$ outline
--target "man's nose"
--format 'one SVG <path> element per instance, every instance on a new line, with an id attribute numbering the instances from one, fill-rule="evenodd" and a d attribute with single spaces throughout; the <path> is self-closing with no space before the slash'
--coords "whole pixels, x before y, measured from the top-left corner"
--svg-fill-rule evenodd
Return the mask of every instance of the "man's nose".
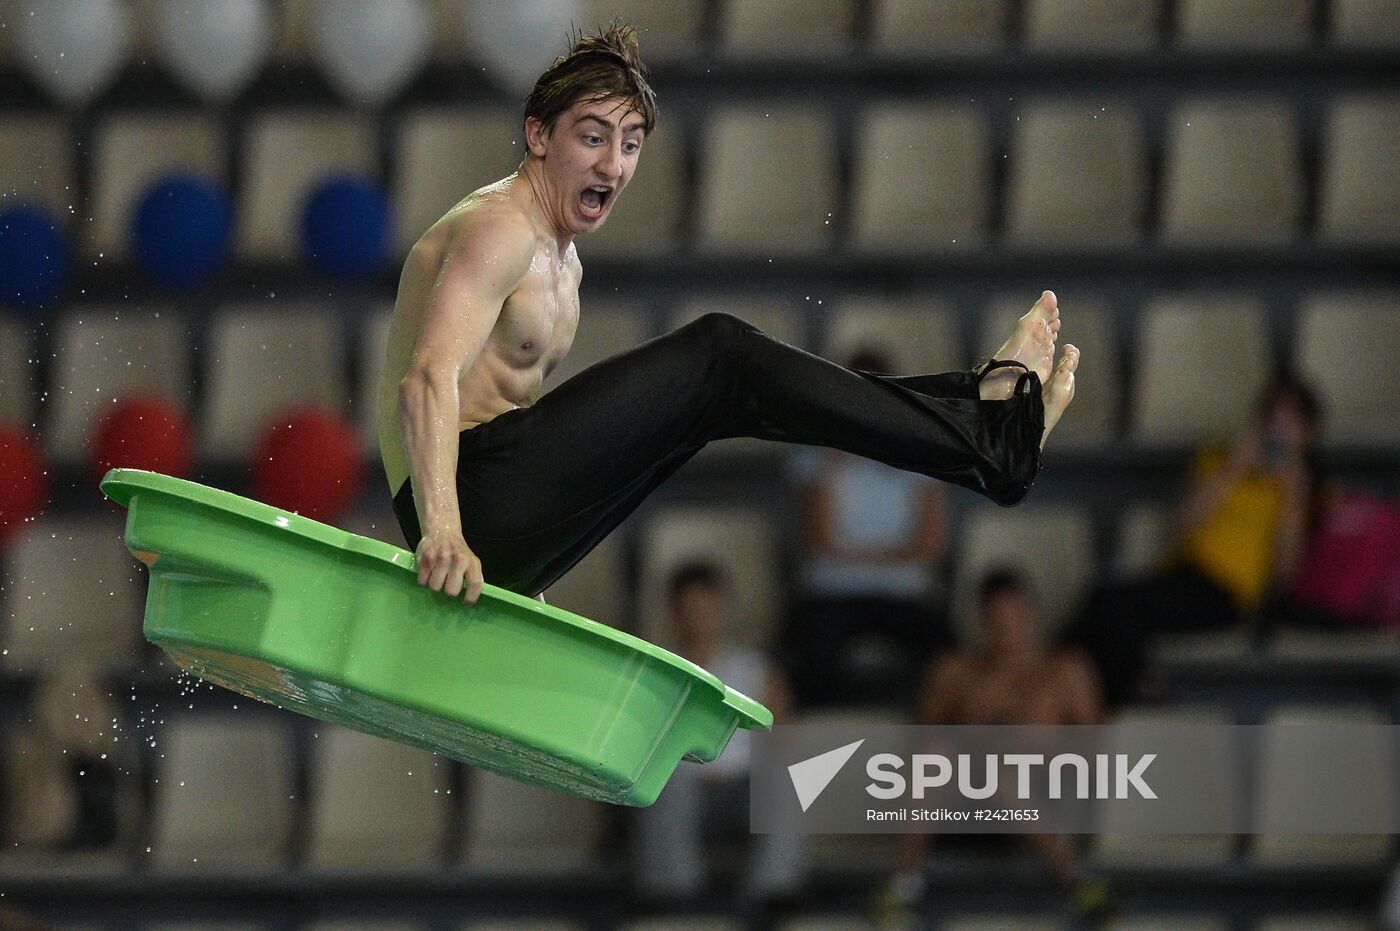
<path id="1" fill-rule="evenodd" d="M 622 156 L 620 145 L 609 145 L 601 155 L 597 168 L 608 180 L 615 180 L 620 177 L 622 169 Z"/>

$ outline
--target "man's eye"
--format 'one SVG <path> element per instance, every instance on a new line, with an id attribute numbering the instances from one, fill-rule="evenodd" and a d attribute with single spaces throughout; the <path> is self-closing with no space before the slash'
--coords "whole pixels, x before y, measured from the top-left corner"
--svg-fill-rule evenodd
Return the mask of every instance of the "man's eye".
<path id="1" fill-rule="evenodd" d="M 585 140 L 590 144 L 597 144 L 602 142 L 601 137 L 594 135 L 585 136 Z"/>
<path id="2" fill-rule="evenodd" d="M 640 148 L 640 144 L 633 142 L 629 142 L 624 145 L 625 150 L 629 152 L 637 152 Z"/>

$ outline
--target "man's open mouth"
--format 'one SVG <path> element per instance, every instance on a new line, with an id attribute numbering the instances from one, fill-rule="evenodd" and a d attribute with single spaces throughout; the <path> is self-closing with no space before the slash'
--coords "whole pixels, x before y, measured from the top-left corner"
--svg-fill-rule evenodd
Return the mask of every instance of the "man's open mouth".
<path id="1" fill-rule="evenodd" d="M 581 195 L 581 202 L 586 213 L 600 215 L 612 193 L 612 189 L 603 185 L 594 185 L 584 190 Z"/>

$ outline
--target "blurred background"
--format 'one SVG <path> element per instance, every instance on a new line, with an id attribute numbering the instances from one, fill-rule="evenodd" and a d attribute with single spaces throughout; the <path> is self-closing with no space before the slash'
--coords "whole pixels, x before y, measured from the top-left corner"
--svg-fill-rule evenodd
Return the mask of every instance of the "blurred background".
<path id="1" fill-rule="evenodd" d="M 576 26 L 633 21 L 658 95 L 661 121 L 604 230 L 577 243 L 586 270 L 576 348 L 551 383 L 708 310 L 731 311 L 786 341 L 856 368 L 906 373 L 963 369 L 991 353 L 1044 288 L 1059 295 L 1065 341 L 1083 349 L 1076 401 L 1052 439 L 1031 501 L 1005 511 L 970 493 L 833 454 L 732 439 L 707 448 L 548 594 L 550 602 L 675 648 L 770 704 L 783 722 L 1091 723 L 1102 721 L 1394 722 L 1400 691 L 1400 66 L 1400 3 L 1390 0 L 9 0 L 0 8 L 0 928 L 170 929 L 817 928 L 1367 928 L 1382 925 L 1396 851 L 1391 836 L 1181 836 L 1130 823 L 1060 840 L 820 836 L 789 842 L 748 836 L 744 740 L 708 768 L 686 764 L 653 810 L 622 810 L 541 792 L 429 755 L 268 707 L 184 677 L 140 636 L 147 573 L 121 543 L 124 512 L 101 497 L 96 480 L 112 465 L 150 468 L 248 495 L 402 547 L 374 437 L 377 388 L 399 264 L 420 233 L 469 191 L 509 174 L 522 157 L 522 99 Z M 1247 774 L 1258 813 L 1306 803 L 1336 767 L 1371 771 L 1376 806 L 1394 806 L 1400 762 L 1344 739 L 1325 756 L 1284 740 L 1210 750 L 1201 765 Z"/>

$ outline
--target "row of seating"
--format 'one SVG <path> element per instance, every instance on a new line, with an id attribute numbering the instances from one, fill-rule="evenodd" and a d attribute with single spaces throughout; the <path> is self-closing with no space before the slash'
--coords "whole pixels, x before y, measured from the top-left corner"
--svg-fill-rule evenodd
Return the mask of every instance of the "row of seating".
<path id="1" fill-rule="evenodd" d="M 787 102 L 734 104 L 716 108 L 693 126 L 665 124 L 646 142 L 636 175 L 602 230 L 579 243 L 583 257 L 651 257 L 690 247 L 721 257 L 814 255 L 843 244 L 853 252 L 885 255 L 962 254 L 998 244 L 1017 249 L 1124 250 L 1152 240 L 1168 247 L 1263 249 L 1297 243 L 1306 232 L 1310 184 L 1295 105 L 1276 97 L 1182 99 L 1166 119 L 1160 195 L 1154 227 L 1152 152 L 1138 103 L 1114 94 L 1026 102 L 1001 119 L 977 102 L 870 103 L 855 122 L 849 190 L 843 191 L 838 122 L 827 107 Z M 0 117 L 0 190 L 43 206 L 61 223 L 75 227 L 85 256 L 111 263 L 126 260 L 131 212 L 150 184 L 174 170 L 193 171 L 236 188 L 236 252 L 250 262 L 294 262 L 304 204 L 317 185 L 336 173 L 382 174 L 377 125 L 369 116 L 303 110 L 263 112 L 241 128 L 238 177 L 231 174 L 229 127 L 213 112 L 114 113 L 99 121 L 91 139 L 86 194 L 78 197 L 78 152 L 63 118 L 10 114 Z M 524 156 L 519 114 L 494 107 L 413 109 L 394 123 L 387 180 L 395 210 L 395 240 L 400 254 L 466 193 L 509 174 Z M 1331 101 L 1322 132 L 1315 231 L 1318 242 L 1340 245 L 1400 243 L 1400 166 L 1384 154 L 1400 149 L 1400 100 L 1393 95 L 1348 94 Z M 996 189 L 1003 164 L 1006 168 L 1005 190 Z"/>
<path id="2" fill-rule="evenodd" d="M 862 50 L 878 56 L 924 59 L 957 58 L 1002 52 L 1013 32 L 1030 51 L 1108 54 L 1138 53 L 1158 48 L 1169 40 L 1173 47 L 1194 50 L 1300 50 L 1317 41 L 1319 24 L 1327 41 L 1338 48 L 1400 48 L 1400 15 L 1387 0 L 1326 0 L 1324 17 L 1316 18 L 1311 0 L 1188 0 L 1170 5 L 1174 13 L 1168 22 L 1166 0 L 874 0 L 869 5 L 852 0 L 715 0 L 713 14 L 698 0 L 578 0 L 576 20 L 592 26 L 618 15 L 640 27 L 643 58 L 657 65 L 717 55 L 740 60 L 813 60 Z M 275 61 L 291 64 L 310 60 L 313 0 L 285 0 L 278 4 L 270 51 Z M 443 63 L 471 58 L 471 46 L 460 10 L 464 0 L 430 0 L 432 58 Z M 131 56 L 142 60 L 154 46 L 159 0 L 136 0 Z M 0 43 L 0 65 L 5 61 L 7 43 Z"/>
<path id="3" fill-rule="evenodd" d="M 202 319 L 174 309 L 70 306 L 54 322 L 45 372 L 39 372 L 38 330 L 18 318 L 0 316 L 0 421 L 36 425 L 51 461 L 66 466 L 82 462 L 98 417 L 121 397 L 152 390 L 196 415 L 199 455 L 209 462 L 242 463 L 271 418 L 296 404 L 309 403 L 348 414 L 360 427 L 366 458 L 378 459 L 377 414 L 392 310 L 383 306 L 364 318 L 322 304 L 229 305 Z M 1106 297 L 1060 292 L 1065 340 L 1083 351 L 1074 410 L 1056 433 L 1058 449 L 1102 450 L 1122 439 L 1150 449 L 1174 448 L 1227 437 L 1245 422 L 1255 393 L 1277 359 L 1275 321 L 1264 301 L 1245 292 L 1160 294 L 1133 310 L 1111 305 Z M 778 297 L 702 297 L 683 302 L 660 316 L 643 302 L 585 300 L 574 349 L 544 385 L 547 391 L 584 368 L 709 311 L 730 311 L 784 341 L 843 363 L 855 349 L 873 347 L 888 355 L 895 372 L 960 371 L 994 352 L 1035 295 L 998 295 L 970 315 L 937 293 L 887 298 L 853 294 L 822 304 Z M 1324 444 L 1390 449 L 1400 444 L 1400 387 L 1392 361 L 1400 350 L 1400 304 L 1392 291 L 1354 291 L 1301 294 L 1292 327 L 1291 360 L 1319 391 L 1325 412 Z M 717 443 L 710 455 L 782 451 L 785 447 L 748 440 Z M 1121 332 L 1123 319 L 1134 320 L 1130 340 Z"/>
<path id="4" fill-rule="evenodd" d="M 286 714 L 190 711 L 183 707 L 162 714 L 163 724 L 150 730 L 160 752 L 153 763 L 150 818 L 136 818 L 142 851 L 133 860 L 125 850 L 89 862 L 97 872 L 140 870 L 177 874 L 257 875 L 295 863 L 309 872 L 357 870 L 384 874 L 421 873 L 450 865 L 481 878 L 601 877 L 627 860 L 602 856 L 611 808 L 469 769 L 463 799 L 453 799 L 453 763 L 432 754 L 337 726 L 313 724 L 306 793 L 298 796 L 292 720 Z M 1318 706 L 1277 708 L 1257 751 L 1251 753 L 1228 727 L 1228 715 L 1197 710 L 1126 712 L 1119 723 L 1175 727 L 1171 747 L 1191 750 L 1155 760 L 1153 782 L 1177 785 L 1185 772 L 1209 773 L 1218 791 L 1178 793 L 1170 805 L 1109 808 L 1089 846 L 1090 857 L 1103 866 L 1195 871 L 1234 861 L 1240 841 L 1234 834 L 1171 834 L 1181 823 L 1241 824 L 1235 806 L 1245 804 L 1244 824 L 1290 823 L 1294 809 L 1333 806 L 1344 781 L 1347 811 L 1371 811 L 1375 825 L 1393 824 L 1396 813 L 1391 789 L 1400 779 L 1400 761 L 1390 743 L 1373 740 L 1374 729 L 1346 725 L 1388 725 L 1388 716 L 1371 708 Z M 1260 834 L 1244 837 L 1245 863 L 1260 867 L 1375 866 L 1386 862 L 1393 844 L 1389 834 Z M 842 868 L 841 848 L 860 847 L 864 870 L 890 865 L 895 839 L 888 835 L 839 835 L 814 842 L 813 859 L 824 868 Z M 800 715 L 801 724 L 901 723 L 897 717 L 863 711 Z M 8 844 L 0 867 L 20 868 L 54 858 Z M 133 757 L 129 743 L 114 750 L 118 761 Z M 1331 728 L 1320 752 L 1322 729 Z M 1237 798 L 1240 785 L 1253 788 Z"/>

